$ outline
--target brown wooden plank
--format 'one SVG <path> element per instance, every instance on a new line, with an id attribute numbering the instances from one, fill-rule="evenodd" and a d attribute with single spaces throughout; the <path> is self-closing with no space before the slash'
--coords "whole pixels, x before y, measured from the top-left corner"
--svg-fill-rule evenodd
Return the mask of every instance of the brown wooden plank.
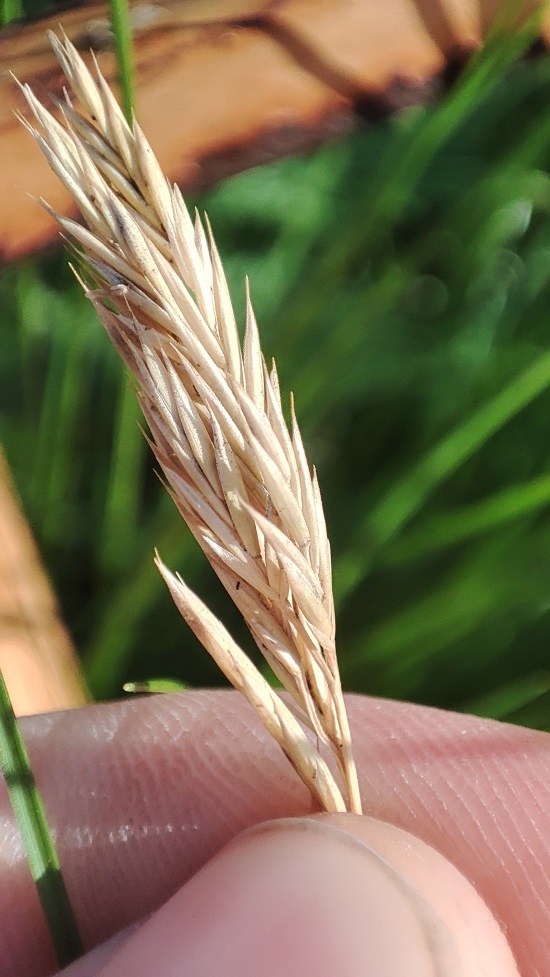
<path id="1" fill-rule="evenodd" d="M 500 5 L 498 0 L 256 0 L 170 0 L 162 5 L 148 0 L 136 0 L 132 5 L 136 51 L 138 116 L 167 174 L 186 190 L 206 187 L 232 172 L 309 147 L 322 140 L 353 129 L 363 111 L 379 114 L 428 97 L 451 61 L 478 47 Z M 62 27 L 81 50 L 97 49 L 104 74 L 112 78 L 115 59 L 105 47 L 109 39 L 106 6 L 89 3 L 32 23 L 0 31 L 0 260 L 9 261 L 44 247 L 58 238 L 54 223 L 27 194 L 31 191 L 64 213 L 72 212 L 68 198 L 13 114 L 25 108 L 8 68 L 22 81 L 30 81 L 38 93 L 60 92 L 61 78 L 45 37 L 45 29 Z M 545 36 L 550 37 L 550 19 L 547 15 Z"/>
<path id="2" fill-rule="evenodd" d="M 21 715 L 70 708 L 84 704 L 87 697 L 72 643 L 59 617 L 57 605 L 33 538 L 19 505 L 6 462 L 0 451 L 0 665 L 16 714 Z"/>

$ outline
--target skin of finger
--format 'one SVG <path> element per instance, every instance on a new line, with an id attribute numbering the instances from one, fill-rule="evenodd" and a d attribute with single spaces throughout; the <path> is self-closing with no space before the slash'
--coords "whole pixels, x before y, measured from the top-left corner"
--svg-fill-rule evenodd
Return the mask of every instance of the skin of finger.
<path id="1" fill-rule="evenodd" d="M 160 905 L 230 839 L 250 825 L 275 817 L 296 816 L 312 812 L 309 796 L 244 702 L 232 692 L 190 693 L 88 708 L 85 712 L 33 718 L 23 724 L 34 767 L 56 835 L 69 890 L 78 914 L 86 945 L 91 946 Z M 550 905 L 550 740 L 546 734 L 409 705 L 350 697 L 349 708 L 366 812 L 412 832 L 447 857 L 470 879 L 504 928 L 519 964 L 522 977 L 539 977 L 547 972 L 550 942 L 546 921 Z M 19 977 L 35 977 L 53 972 L 52 955 L 5 796 L 0 803 L 2 870 L 0 874 L 0 911 L 7 924 L 0 931 L 0 971 Z"/>
<path id="2" fill-rule="evenodd" d="M 100 944 L 80 958 L 70 964 L 55 976 L 57 977 L 97 977 L 109 961 L 132 936 L 140 929 L 142 924 L 135 924 L 121 931 L 104 943 Z"/>
<path id="3" fill-rule="evenodd" d="M 439 930 L 449 935 L 453 953 L 446 953 L 446 938 L 442 939 L 439 955 L 441 970 L 471 977 L 518 977 L 519 973 L 503 930 L 472 884 L 457 870 L 453 864 L 433 848 L 411 834 L 386 822 L 364 816 L 349 814 L 317 815 L 317 820 L 348 834 L 371 850 L 387 864 L 408 887 L 410 892 L 416 894 L 433 913 Z"/>
<path id="4" fill-rule="evenodd" d="M 256 977 L 260 964 L 263 977 L 303 977 L 307 972 L 322 977 L 343 974 L 355 977 L 518 977 L 518 972 L 502 932 L 475 890 L 448 861 L 418 839 L 402 830 L 366 817 L 329 815 L 323 818 L 286 819 L 265 823 L 240 835 L 198 873 L 99 970 L 92 972 L 100 977 L 149 977 L 153 972 L 161 977 L 175 977 L 183 972 L 203 977 L 221 973 L 226 977 Z M 75 971 L 72 977 L 92 977 L 91 971 Z"/>

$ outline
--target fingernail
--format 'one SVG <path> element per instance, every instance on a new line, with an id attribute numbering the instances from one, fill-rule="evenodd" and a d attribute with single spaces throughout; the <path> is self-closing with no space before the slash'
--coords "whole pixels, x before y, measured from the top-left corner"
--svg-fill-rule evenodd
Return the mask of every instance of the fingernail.
<path id="1" fill-rule="evenodd" d="M 247 831 L 221 852 L 140 929 L 101 971 L 101 977 L 181 977 L 182 973 L 200 977 L 335 977 L 469 977 L 498 972 L 500 977 L 516 977 L 517 969 L 463 971 L 459 950 L 445 920 L 388 860 L 363 840 L 328 820 L 297 819 L 272 822 Z"/>

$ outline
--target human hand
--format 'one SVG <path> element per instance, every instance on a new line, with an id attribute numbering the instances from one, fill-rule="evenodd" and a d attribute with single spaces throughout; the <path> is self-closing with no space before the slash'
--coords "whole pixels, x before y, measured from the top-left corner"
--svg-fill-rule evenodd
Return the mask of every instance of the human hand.
<path id="1" fill-rule="evenodd" d="M 177 974 L 196 977 L 346 975 L 406 977 L 539 977 L 550 972 L 550 939 L 547 922 L 550 906 L 550 740 L 546 734 L 403 704 L 350 697 L 349 707 L 366 811 L 381 822 L 344 815 L 304 820 L 312 812 L 307 792 L 239 695 L 231 692 L 189 692 L 176 696 L 154 697 L 25 720 L 23 726 L 34 769 L 56 836 L 64 873 L 86 946 L 98 948 L 65 972 L 63 977 L 172 977 Z M 45 977 L 55 971 L 55 962 L 5 794 L 0 801 L 2 869 L 0 876 L 0 973 L 14 977 Z M 442 854 L 473 884 L 502 927 L 519 966 L 516 971 L 495 923 L 458 872 L 435 852 Z M 281 823 L 242 832 L 267 820 L 299 818 Z M 146 924 L 134 926 L 160 907 Z"/>

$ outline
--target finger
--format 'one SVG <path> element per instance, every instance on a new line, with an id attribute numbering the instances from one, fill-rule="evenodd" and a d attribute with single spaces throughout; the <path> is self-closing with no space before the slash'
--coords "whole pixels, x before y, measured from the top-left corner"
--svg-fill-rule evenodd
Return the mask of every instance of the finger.
<path id="1" fill-rule="evenodd" d="M 326 977 L 344 973 L 350 977 L 482 977 L 492 973 L 504 977 L 518 977 L 518 971 L 502 932 L 472 886 L 438 853 L 402 830 L 364 817 L 327 817 L 323 819 L 288 819 L 266 823 L 241 835 L 200 871 L 99 969 L 76 970 L 62 977 L 151 977 L 175 977 L 183 972 L 203 977 L 224 973 L 224 977 L 280 977 L 303 977 L 307 974 Z"/>
<path id="2" fill-rule="evenodd" d="M 21 723 L 36 780 L 42 793 L 85 947 L 91 948 L 158 907 L 227 841 L 250 825 L 270 818 L 310 812 L 310 795 L 287 769 L 287 761 L 258 723 L 253 712 L 232 692 L 191 692 L 182 696 L 156 696 L 29 718 Z M 3 784 L 0 786 L 0 850 L 4 864 L 0 877 L 0 917 L 6 924 L 0 927 L 0 972 L 19 977 L 40 977 L 54 973 L 56 960 Z"/>
<path id="3" fill-rule="evenodd" d="M 544 922 L 550 909 L 550 737 L 546 733 L 453 713 L 396 703 L 361 700 L 354 715 L 357 748 L 363 775 L 363 790 L 369 808 L 377 817 L 411 831 L 443 854 L 471 881 L 500 922 L 512 946 L 522 977 L 536 977 L 547 973 L 550 956 L 550 934 Z"/>
<path id="4" fill-rule="evenodd" d="M 89 947 L 160 905 L 221 846 L 246 827 L 268 818 L 302 814 L 311 809 L 308 795 L 244 703 L 235 694 L 203 692 L 91 708 L 82 712 L 37 718 L 24 725 L 34 765 L 53 822 L 70 891 Z M 549 820 L 550 766 L 548 738 L 543 734 L 418 707 L 351 698 L 350 709 L 366 807 L 373 814 L 409 830 L 446 855 L 474 883 L 506 929 L 524 977 L 544 972 L 550 951 L 545 918 L 550 904 Z M 0 971 L 24 976 L 52 972 L 52 958 L 32 888 L 4 804 L 5 828 L 2 849 L 12 862 L 0 880 L 0 911 L 7 922 L 0 936 Z"/>
<path id="5" fill-rule="evenodd" d="M 129 938 L 139 929 L 141 924 L 134 924 L 118 933 L 105 942 L 97 946 L 80 958 L 62 970 L 56 977 L 98 977 L 108 962 L 120 949 Z"/>

